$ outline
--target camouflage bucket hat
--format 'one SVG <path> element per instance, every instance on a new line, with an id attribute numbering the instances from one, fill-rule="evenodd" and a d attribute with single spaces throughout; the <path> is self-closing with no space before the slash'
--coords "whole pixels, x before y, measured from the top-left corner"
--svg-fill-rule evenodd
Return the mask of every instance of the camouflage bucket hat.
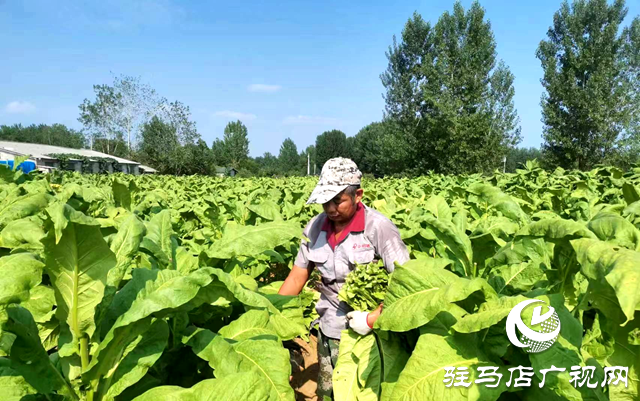
<path id="1" fill-rule="evenodd" d="M 306 204 L 314 204 L 312 203 L 324 204 L 332 199 L 341 192 L 351 185 L 360 185 L 362 175 L 357 166 L 352 160 L 345 158 L 334 158 L 327 161 L 324 165 L 322 169 L 319 181 Z"/>

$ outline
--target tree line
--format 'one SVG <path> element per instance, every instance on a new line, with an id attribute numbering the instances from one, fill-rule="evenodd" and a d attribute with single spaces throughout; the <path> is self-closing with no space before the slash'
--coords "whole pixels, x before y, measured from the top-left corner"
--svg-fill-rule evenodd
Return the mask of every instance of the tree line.
<path id="1" fill-rule="evenodd" d="M 329 130 L 317 136 L 314 144 L 300 151 L 290 138 L 285 139 L 277 156 L 267 152 L 256 158 L 249 157 L 249 138 L 247 128 L 241 121 L 230 122 L 224 129 L 223 137 L 214 141 L 210 147 L 201 139 L 187 107 L 178 101 L 170 102 L 138 78 L 125 76 L 116 77 L 112 85 L 95 85 L 95 100 L 85 99 L 80 106 L 80 121 L 84 127 L 82 133 L 60 126 L 0 127 L 0 138 L 32 138 L 38 142 L 87 146 L 112 155 L 134 158 L 167 174 L 214 174 L 216 166 L 233 167 L 245 176 L 306 175 L 308 161 L 311 172 L 318 171 L 329 158 L 339 156 L 352 158 L 364 172 L 376 175 L 418 175 L 430 172 L 458 174 L 500 170 L 513 171 L 527 160 L 538 159 L 546 167 L 589 169 L 598 164 L 613 164 L 628 167 L 640 161 L 640 17 L 635 17 L 628 26 L 622 26 L 628 11 L 623 0 L 576 0 L 571 3 L 564 1 L 553 17 L 552 24 L 535 52 L 543 69 L 541 99 L 543 130 L 542 148 L 517 148 L 522 139 L 520 122 L 514 102 L 514 75 L 497 54 L 495 37 L 484 10 L 477 1 L 466 11 L 458 1 L 433 24 L 416 12 L 406 23 L 400 37 L 395 37 L 387 52 L 388 67 L 380 76 L 384 89 L 385 108 L 382 121 L 370 123 L 351 138 L 339 130 Z"/>

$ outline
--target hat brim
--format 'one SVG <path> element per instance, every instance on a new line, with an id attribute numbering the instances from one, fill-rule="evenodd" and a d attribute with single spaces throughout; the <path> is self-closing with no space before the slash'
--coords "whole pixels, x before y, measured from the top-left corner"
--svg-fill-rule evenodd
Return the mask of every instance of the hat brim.
<path id="1" fill-rule="evenodd" d="M 348 185 L 317 185 L 312 192 L 306 204 L 323 204 L 328 202 L 341 192 L 350 186 Z"/>

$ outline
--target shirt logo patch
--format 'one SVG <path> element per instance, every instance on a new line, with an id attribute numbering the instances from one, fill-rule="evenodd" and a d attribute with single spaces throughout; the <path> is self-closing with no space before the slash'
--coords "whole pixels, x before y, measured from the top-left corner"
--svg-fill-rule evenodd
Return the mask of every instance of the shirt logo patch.
<path id="1" fill-rule="evenodd" d="M 371 248 L 371 245 L 369 244 L 354 244 L 353 247 L 354 251 L 356 249 L 367 248 Z"/>

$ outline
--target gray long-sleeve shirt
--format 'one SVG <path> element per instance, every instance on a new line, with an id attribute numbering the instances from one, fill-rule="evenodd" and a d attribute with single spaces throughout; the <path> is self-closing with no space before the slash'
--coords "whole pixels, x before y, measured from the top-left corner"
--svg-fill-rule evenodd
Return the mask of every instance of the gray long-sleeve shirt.
<path id="1" fill-rule="evenodd" d="M 325 213 L 316 216 L 309 222 L 303 232 L 308 241 L 302 240 L 294 265 L 303 268 L 317 268 L 322 277 L 321 298 L 315 307 L 320 317 L 320 328 L 325 336 L 339 340 L 342 330 L 347 328 L 346 314 L 352 309 L 344 302 L 338 300 L 338 293 L 345 281 L 347 274 L 354 269 L 356 264 L 365 264 L 382 259 L 387 270 L 392 273 L 395 262 L 402 264 L 409 260 L 409 254 L 397 228 L 389 219 L 380 213 L 360 203 L 352 220 L 341 235 L 341 239 L 337 244 L 330 238 L 332 227 Z"/>

